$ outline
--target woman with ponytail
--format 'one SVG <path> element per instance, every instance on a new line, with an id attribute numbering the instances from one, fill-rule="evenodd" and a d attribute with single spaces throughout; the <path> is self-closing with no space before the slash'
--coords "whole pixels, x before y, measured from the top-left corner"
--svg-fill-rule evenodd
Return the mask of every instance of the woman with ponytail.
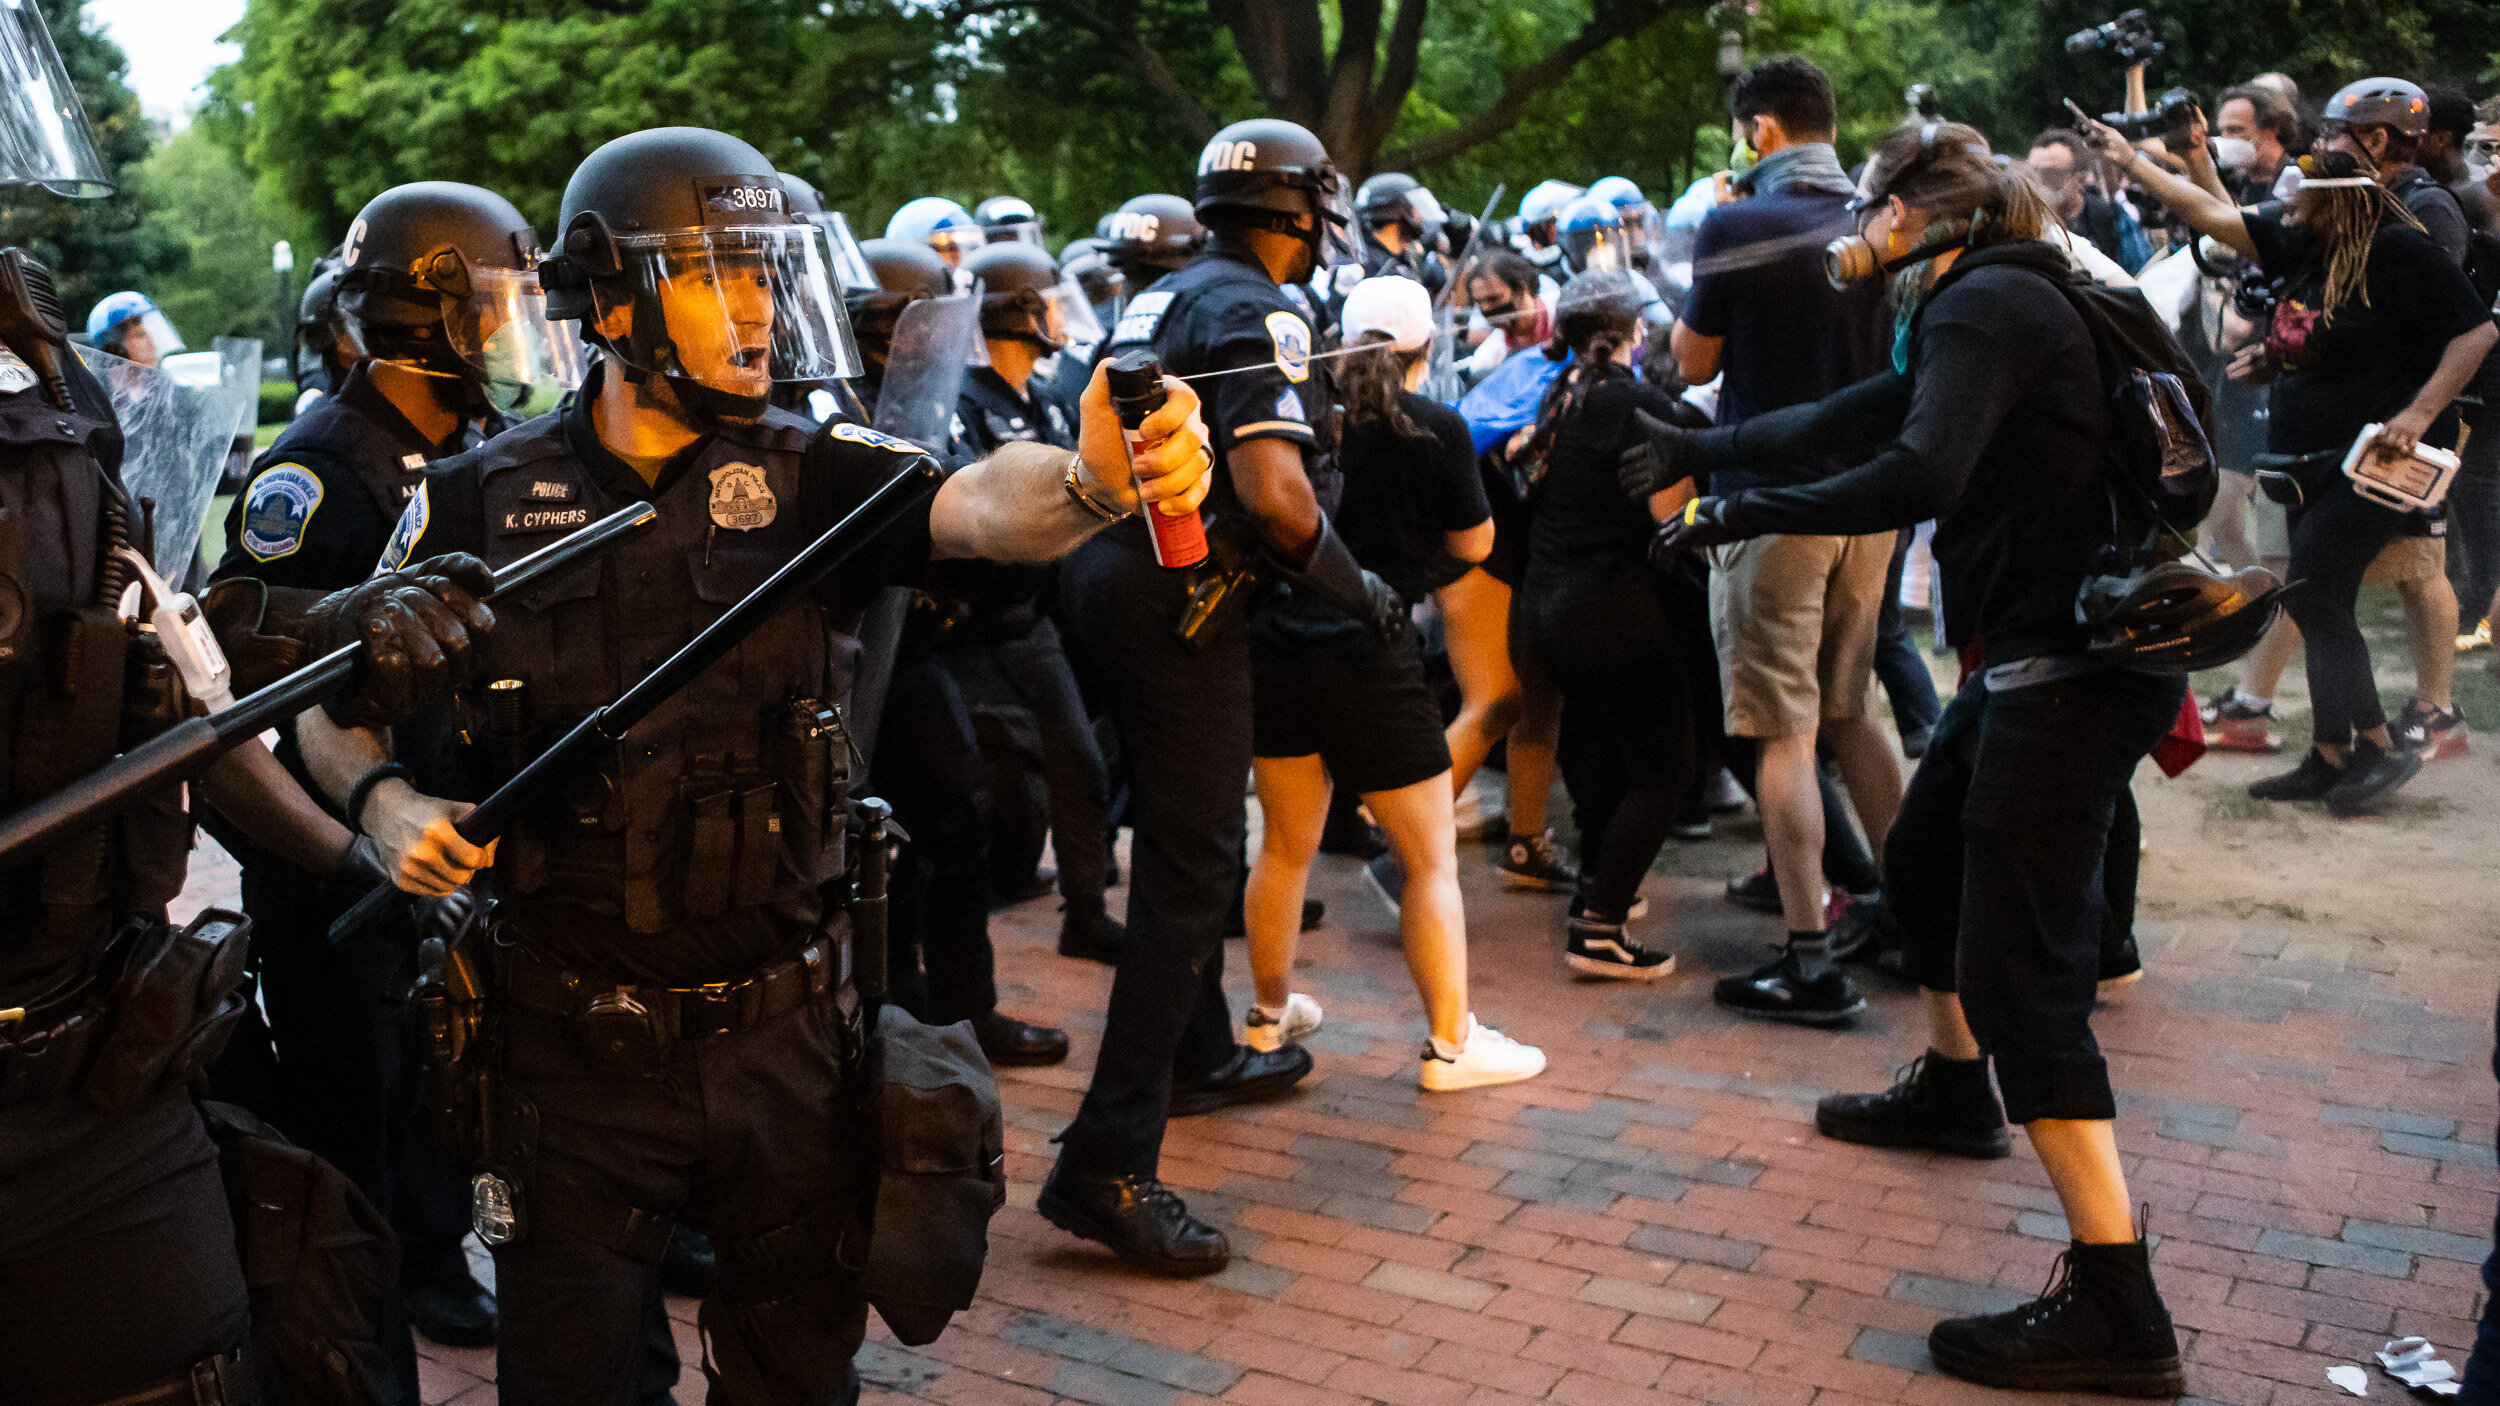
<path id="1" fill-rule="evenodd" d="M 2377 178 L 2368 156 L 2348 131 L 2332 131 L 2298 165 L 2302 182 L 2288 203 L 2244 210 L 2154 166 L 2112 129 L 2093 122 L 2095 146 L 2197 230 L 2256 260 L 2266 277 L 2283 281 L 2265 345 L 2276 375 L 2268 390 L 2267 449 L 2270 459 L 2316 457 L 2292 468 L 2303 500 L 2291 510 L 2288 611 L 2301 630 L 2314 718 L 2314 745 L 2294 771 L 2252 784 L 2250 795 L 2265 800 L 2322 800 L 2339 816 L 2374 810 L 2421 768 L 2420 756 L 2394 747 L 2355 606 L 2362 576 L 2384 547 L 2407 531 L 2409 514 L 2362 498 L 2339 469 L 2345 453 L 2368 424 L 2382 424 L 2378 445 L 2400 455 L 2420 444 L 2453 449 L 2458 439 L 2454 403 L 2500 334 L 2464 273 Z"/>
<path id="2" fill-rule="evenodd" d="M 1544 355 L 1572 363 L 1547 392 L 1529 452 L 1541 464 L 1530 490 L 1532 525 L 1525 578 L 1514 602 L 1513 634 L 1560 685 L 1563 701 L 1559 760 L 1580 831 L 1581 867 L 1567 925 L 1566 962 L 1585 976 L 1652 981 L 1673 971 L 1672 955 L 1635 941 L 1624 928 L 1640 886 L 1692 791 L 1698 760 L 1694 721 L 1696 660 L 1710 659 L 1706 594 L 1697 572 L 1687 567 L 1663 574 L 1649 568 L 1645 550 L 1656 523 L 1645 506 L 1625 501 L 1616 485 L 1616 458 L 1641 436 L 1636 411 L 1668 423 L 1705 424 L 1697 410 L 1635 376 L 1648 293 L 1623 273 L 1587 273 L 1574 278 L 1557 301 L 1555 338 Z"/>
<path id="3" fill-rule="evenodd" d="M 2107 476 L 2109 422 L 2092 333 L 2070 293 L 2078 276 L 2046 234 L 2050 217 L 2030 177 L 1996 162 L 1975 130 L 1931 121 L 1897 129 L 1874 153 L 1853 208 L 1859 232 L 1831 250 L 1835 269 L 1888 275 L 1897 319 L 1891 370 L 1813 403 L 1767 412 L 1726 430 L 1660 433 L 1623 465 L 1623 491 L 1642 495 L 1734 468 L 1755 485 L 1695 499 L 1659 533 L 1662 556 L 1771 533 L 1870 533 L 1935 518 L 1946 639 L 1975 664 L 1935 730 L 1883 849 L 1885 902 L 1901 929 L 1910 973 L 1928 992 L 1929 1046 L 1890 1090 L 1822 1099 L 1816 1128 L 1836 1140 L 1991 1159 L 2011 1154 L 2008 1120 L 2025 1125 L 2073 1235 L 2061 1272 L 2041 1298 L 2006 1313 L 1942 1321 L 1928 1339 L 1938 1367 L 1986 1386 L 2177 1396 L 2184 1388 L 2175 1330 L 2156 1287 L 2117 1149 L 2109 1070 L 2090 1029 L 2099 968 L 2104 852 L 2130 776 L 2179 714 L 2184 679 L 2129 670 L 2087 653 L 2091 634 L 2075 617 L 2079 589 L 2120 536 Z"/>

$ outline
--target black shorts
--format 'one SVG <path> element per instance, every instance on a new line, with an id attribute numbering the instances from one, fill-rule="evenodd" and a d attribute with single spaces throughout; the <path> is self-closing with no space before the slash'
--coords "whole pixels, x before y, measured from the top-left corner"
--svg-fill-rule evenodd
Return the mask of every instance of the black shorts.
<path id="1" fill-rule="evenodd" d="M 1320 618 L 1285 610 L 1265 613 L 1252 631 L 1254 755 L 1262 759 L 1319 755 L 1336 784 L 1362 794 L 1395 790 L 1430 779 L 1452 768 L 1439 708 L 1427 685 L 1419 643 L 1411 630 L 1396 644 L 1385 644 L 1367 627 L 1342 617 Z"/>

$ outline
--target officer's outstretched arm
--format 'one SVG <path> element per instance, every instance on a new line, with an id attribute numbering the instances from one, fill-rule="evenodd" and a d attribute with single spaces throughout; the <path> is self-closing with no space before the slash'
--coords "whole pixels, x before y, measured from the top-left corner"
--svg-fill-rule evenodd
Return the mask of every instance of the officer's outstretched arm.
<path id="1" fill-rule="evenodd" d="M 393 883 L 405 891 L 432 896 L 447 895 L 492 862 L 495 845 L 473 846 L 459 836 L 452 824 L 473 807 L 424 795 L 404 780 L 393 776 L 371 787 L 352 823 L 373 839 Z M 296 737 L 308 771 L 327 795 L 344 806 L 363 777 L 392 760 L 389 731 L 340 727 L 318 706 L 298 716 Z"/>
<path id="2" fill-rule="evenodd" d="M 1030 562 L 1053 560 L 1068 553 L 1108 522 L 1067 492 L 1070 453 L 1040 444 L 1014 443 L 950 476 L 930 506 L 932 543 L 937 556 Z M 1082 402 L 1075 482 L 1088 499 L 1116 510 L 1136 511 L 1140 503 L 1175 516 L 1195 510 L 1210 488 L 1212 460 L 1196 394 L 1183 382 L 1166 377 L 1167 402 L 1140 425 L 1141 442 L 1131 451 L 1110 404 L 1105 366 L 1098 366 Z"/>

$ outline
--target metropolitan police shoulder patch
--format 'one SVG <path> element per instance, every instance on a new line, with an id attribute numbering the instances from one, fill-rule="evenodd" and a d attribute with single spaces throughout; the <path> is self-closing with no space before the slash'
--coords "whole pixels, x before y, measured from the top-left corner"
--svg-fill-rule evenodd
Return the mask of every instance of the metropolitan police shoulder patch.
<path id="1" fill-rule="evenodd" d="M 241 546 L 255 559 L 265 562 L 289 556 L 301 548 L 309 520 L 322 501 L 324 490 L 320 480 L 300 464 L 284 463 L 272 467 L 254 478 L 247 491 L 240 537 Z"/>
<path id="2" fill-rule="evenodd" d="M 927 453 L 924 449 L 907 441 L 864 426 L 844 421 L 827 424 L 824 431 L 832 438 L 883 449 L 898 453 L 917 455 Z"/>
<path id="3" fill-rule="evenodd" d="M 430 521 L 429 483 L 420 482 L 399 518 L 375 571 L 376 575 L 399 570 L 408 564 L 415 548 L 424 535 Z"/>
<path id="4" fill-rule="evenodd" d="M 1279 310 L 1268 314 L 1264 322 L 1274 344 L 1275 363 L 1289 381 L 1297 384 L 1308 378 L 1312 341 L 1308 325 L 1302 318 L 1291 312 Z"/>

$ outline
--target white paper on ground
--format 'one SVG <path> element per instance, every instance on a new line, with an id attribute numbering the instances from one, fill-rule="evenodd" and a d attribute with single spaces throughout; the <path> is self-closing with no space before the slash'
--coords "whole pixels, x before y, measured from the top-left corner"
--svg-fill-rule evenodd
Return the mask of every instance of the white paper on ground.
<path id="1" fill-rule="evenodd" d="M 2330 1382 L 2355 1396 L 2366 1396 L 2366 1372 L 2361 1368 L 2349 1365 L 2336 1365 L 2325 1370 Z"/>

